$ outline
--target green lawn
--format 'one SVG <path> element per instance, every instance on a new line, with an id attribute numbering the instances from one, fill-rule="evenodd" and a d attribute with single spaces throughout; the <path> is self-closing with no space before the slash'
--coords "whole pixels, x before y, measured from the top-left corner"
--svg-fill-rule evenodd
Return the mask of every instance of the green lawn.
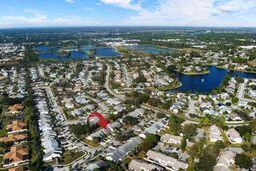
<path id="1" fill-rule="evenodd" d="M 84 152 L 79 152 L 65 151 L 64 155 L 63 153 L 64 160 L 63 161 L 65 165 L 68 164 L 69 164 L 80 157 L 84 155 Z"/>

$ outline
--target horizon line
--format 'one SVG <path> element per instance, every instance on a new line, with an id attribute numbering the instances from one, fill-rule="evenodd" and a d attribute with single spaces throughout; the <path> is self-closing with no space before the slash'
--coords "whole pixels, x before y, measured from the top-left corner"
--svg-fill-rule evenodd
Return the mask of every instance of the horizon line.
<path id="1" fill-rule="evenodd" d="M 117 27 L 122 28 L 122 27 L 126 28 L 133 27 L 145 27 L 149 28 L 152 27 L 173 28 L 181 28 L 179 27 L 188 28 L 233 28 L 237 29 L 241 28 L 246 29 L 256 29 L 256 26 L 170 26 L 152 25 L 142 25 L 138 26 L 116 25 L 117 26 L 109 25 L 99 25 L 101 26 L 93 25 L 90 25 L 86 26 L 31 26 L 25 27 L 27 26 L 15 27 L 6 27 L 1 28 L 0 26 L 0 30 L 18 29 L 31 29 L 48 28 L 76 28 L 97 27 L 102 28 L 107 27 L 111 28 L 112 27 Z"/>

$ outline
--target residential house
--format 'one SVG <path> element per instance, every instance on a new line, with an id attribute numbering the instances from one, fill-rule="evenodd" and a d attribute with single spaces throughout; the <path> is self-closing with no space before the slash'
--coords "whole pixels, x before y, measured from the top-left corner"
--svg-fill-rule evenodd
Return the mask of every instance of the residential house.
<path id="1" fill-rule="evenodd" d="M 161 167 L 151 163 L 147 163 L 147 162 L 141 160 L 133 159 L 130 163 L 128 167 L 130 171 L 162 171 L 165 170 Z"/>
<path id="2" fill-rule="evenodd" d="M 17 165 L 28 161 L 29 158 L 28 153 L 28 148 L 23 146 L 24 145 L 20 145 L 16 146 L 12 146 L 10 150 L 10 152 L 6 153 L 3 158 L 4 158 L 4 166 L 8 166 Z"/>
<path id="3" fill-rule="evenodd" d="M 214 171 L 230 171 L 230 168 L 229 167 L 235 163 L 235 160 L 234 159 L 236 155 L 234 152 L 230 151 L 227 151 L 223 152 L 219 158 L 217 163 L 215 167 L 214 166 Z"/>
<path id="4" fill-rule="evenodd" d="M 174 158 L 166 155 L 162 153 L 149 150 L 146 154 L 147 158 L 145 158 L 149 161 L 159 165 L 166 168 L 168 170 L 178 171 L 180 169 L 186 170 L 188 166 L 188 164 L 177 160 L 177 159 Z"/>
<path id="5" fill-rule="evenodd" d="M 15 133 L 19 133 L 27 131 L 27 124 L 22 121 L 13 121 L 11 124 L 7 125 L 7 132 L 10 134 Z"/>
<path id="6" fill-rule="evenodd" d="M 209 130 L 209 134 L 210 142 L 215 142 L 219 140 L 223 140 L 220 130 L 217 126 L 213 125 L 212 125 Z"/>
<path id="7" fill-rule="evenodd" d="M 226 132 L 227 135 L 229 140 L 233 143 L 235 143 L 239 144 L 243 142 L 243 140 L 238 131 L 237 131 L 233 128 L 232 128 L 227 131 Z"/>
<path id="8" fill-rule="evenodd" d="M 127 142 L 111 152 L 106 155 L 106 159 L 112 161 L 117 162 L 123 159 L 133 150 L 143 141 L 138 137 L 134 137 L 130 139 Z"/>

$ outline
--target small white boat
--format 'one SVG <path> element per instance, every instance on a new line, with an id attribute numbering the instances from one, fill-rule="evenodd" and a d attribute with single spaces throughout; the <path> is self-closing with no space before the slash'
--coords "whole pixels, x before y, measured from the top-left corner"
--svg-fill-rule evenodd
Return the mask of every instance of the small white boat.
<path id="1" fill-rule="evenodd" d="M 203 77 L 201 81 L 204 82 L 204 81 Z"/>

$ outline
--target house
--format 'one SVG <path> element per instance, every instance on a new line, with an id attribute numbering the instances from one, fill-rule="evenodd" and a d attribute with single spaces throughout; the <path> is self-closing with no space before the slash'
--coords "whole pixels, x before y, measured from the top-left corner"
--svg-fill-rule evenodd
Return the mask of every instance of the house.
<path id="1" fill-rule="evenodd" d="M 11 151 L 5 154 L 4 155 L 4 166 L 18 165 L 18 164 L 22 163 L 27 162 L 29 158 L 28 153 L 28 148 L 23 146 L 24 145 L 21 145 L 17 146 L 12 146 L 10 150 Z"/>
<path id="2" fill-rule="evenodd" d="M 147 135 L 151 134 L 155 134 L 160 131 L 166 127 L 167 127 L 168 123 L 167 119 L 163 118 L 161 119 L 157 122 L 153 123 L 153 124 L 144 130 L 144 132 L 139 135 L 141 138 L 146 138 Z"/>
<path id="3" fill-rule="evenodd" d="M 24 167 L 14 167 L 16 168 L 11 168 L 7 170 L 9 171 L 25 171 Z"/>
<path id="4" fill-rule="evenodd" d="M 217 126 L 213 125 L 212 125 L 209 130 L 209 136 L 210 142 L 215 142 L 219 140 L 223 140 L 223 138 L 222 138 L 220 130 Z"/>
<path id="5" fill-rule="evenodd" d="M 85 99 L 85 97 L 84 96 L 77 96 L 75 99 L 76 103 L 81 104 L 85 104 L 89 102 Z"/>
<path id="6" fill-rule="evenodd" d="M 7 129 L 8 133 L 12 134 L 13 133 L 19 133 L 27 131 L 27 124 L 22 121 L 13 121 L 11 124 L 7 125 Z"/>
<path id="7" fill-rule="evenodd" d="M 0 142 L 5 142 L 3 143 L 10 142 L 16 142 L 25 141 L 28 137 L 29 136 L 25 133 L 26 134 L 9 134 L 7 135 L 9 136 L 0 138 Z"/>
<path id="8" fill-rule="evenodd" d="M 183 138 L 179 136 L 175 136 L 170 134 L 164 134 L 163 136 L 162 134 L 161 140 L 162 142 L 167 143 L 178 145 L 180 145 L 182 139 Z"/>
<path id="9" fill-rule="evenodd" d="M 91 134 L 87 137 L 88 140 L 93 141 L 94 137 L 95 138 L 102 140 L 104 137 L 105 139 L 106 134 L 101 130 L 98 130 L 98 131 Z"/>
<path id="10" fill-rule="evenodd" d="M 133 159 L 130 163 L 128 167 L 130 171 L 162 171 L 165 170 L 161 167 L 151 163 L 147 163 L 147 162 L 141 160 Z"/>
<path id="11" fill-rule="evenodd" d="M 230 151 L 226 151 L 224 152 L 223 152 L 219 158 L 217 163 L 215 167 L 214 166 L 214 171 L 227 171 L 231 170 L 229 168 L 233 163 L 234 165 L 235 161 L 234 159 L 236 155 L 234 152 Z"/>
<path id="12" fill-rule="evenodd" d="M 44 148 L 44 150 L 43 150 L 45 154 L 43 157 L 43 160 L 46 161 L 50 161 L 61 156 L 62 152 L 62 150 L 59 146 L 59 145 L 58 141 L 55 139 L 56 135 L 55 132 L 45 131 L 44 133 L 43 131 L 43 136 L 41 137 L 42 145 Z"/>
<path id="13" fill-rule="evenodd" d="M 151 162 L 159 165 L 166 168 L 168 170 L 178 171 L 180 169 L 186 170 L 188 166 L 188 164 L 177 160 L 177 159 L 174 158 L 166 155 L 162 153 L 149 150 L 146 154 L 147 158 L 146 159 Z"/>
<path id="14" fill-rule="evenodd" d="M 85 170 L 88 171 L 90 171 L 99 170 L 105 167 L 106 167 L 106 163 L 102 160 L 100 160 L 89 164 Z"/>
<path id="15" fill-rule="evenodd" d="M 117 122 L 114 122 L 107 125 L 107 130 L 114 132 L 116 128 L 117 129 L 119 128 L 122 127 L 121 123 Z"/>
<path id="16" fill-rule="evenodd" d="M 235 143 L 239 144 L 243 142 L 243 140 L 238 131 L 237 131 L 233 128 L 232 128 L 227 131 L 226 132 L 227 135 L 229 140 L 233 143 Z"/>
<path id="17" fill-rule="evenodd" d="M 141 108 L 137 109 L 132 112 L 128 113 L 128 116 L 133 116 L 131 117 L 137 118 L 141 117 L 145 112 L 145 110 Z"/>
<path id="18" fill-rule="evenodd" d="M 16 104 L 8 107 L 8 112 L 12 114 L 17 114 L 25 107 L 21 104 Z"/>
<path id="19" fill-rule="evenodd" d="M 142 141 L 139 137 L 134 137 L 130 139 L 127 142 L 111 152 L 106 155 L 106 159 L 112 161 L 116 162 L 121 160 L 125 158 L 128 154 L 138 146 Z"/>

